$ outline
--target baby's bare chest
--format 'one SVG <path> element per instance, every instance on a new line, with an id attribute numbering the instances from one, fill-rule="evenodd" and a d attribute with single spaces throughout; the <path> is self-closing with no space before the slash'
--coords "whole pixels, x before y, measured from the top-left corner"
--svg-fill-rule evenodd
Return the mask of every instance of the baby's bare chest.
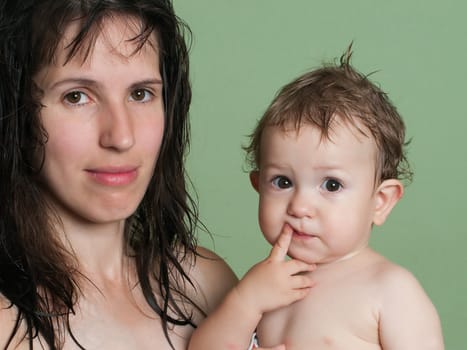
<path id="1" fill-rule="evenodd" d="M 380 350 L 378 335 L 379 308 L 377 294 L 367 287 L 363 288 L 357 284 L 345 284 L 339 285 L 326 285 L 314 287 L 305 299 L 289 306 L 267 314 L 263 318 L 258 328 L 258 335 L 261 346 L 274 346 L 282 343 L 286 344 L 288 350 L 329 349 L 339 349 Z"/>

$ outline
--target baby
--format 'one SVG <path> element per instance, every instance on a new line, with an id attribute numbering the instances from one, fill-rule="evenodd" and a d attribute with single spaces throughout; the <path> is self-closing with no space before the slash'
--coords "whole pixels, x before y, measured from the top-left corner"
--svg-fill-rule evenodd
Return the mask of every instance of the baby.
<path id="1" fill-rule="evenodd" d="M 403 194 L 403 180 L 411 180 L 411 172 L 405 154 L 405 126 L 399 114 L 384 92 L 351 66 L 351 46 L 337 65 L 327 65 L 305 74 L 282 88 L 258 124 L 246 149 L 253 169 L 250 174 L 251 184 L 259 194 L 259 224 L 266 240 L 274 245 L 270 256 L 252 268 L 228 295 L 221 306 L 203 322 L 193 335 L 190 349 L 246 349 L 251 335 L 255 330 L 261 348 L 296 350 L 322 349 L 394 350 L 444 350 L 442 331 L 436 309 L 414 276 L 405 269 L 389 261 L 368 246 L 373 225 L 382 225 Z M 282 272 L 293 265 L 290 274 Z M 293 259 L 286 261 L 285 253 Z"/>

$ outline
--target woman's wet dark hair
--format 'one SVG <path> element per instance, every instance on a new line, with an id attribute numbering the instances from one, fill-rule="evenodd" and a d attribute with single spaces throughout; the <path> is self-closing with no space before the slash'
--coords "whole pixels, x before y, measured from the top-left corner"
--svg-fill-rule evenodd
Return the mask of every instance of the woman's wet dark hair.
<path id="1" fill-rule="evenodd" d="M 78 54 L 89 54 L 100 31 L 102 21 L 120 15 L 133 17 L 141 23 L 141 31 L 134 39 L 139 49 L 147 43 L 153 32 L 157 36 L 163 87 L 166 122 L 164 136 L 152 180 L 142 201 L 133 216 L 127 219 L 125 231 L 126 253 L 134 257 L 140 285 L 147 302 L 161 318 L 163 329 L 170 344 L 168 330 L 169 324 L 194 326 L 191 313 L 183 305 L 188 304 L 198 308 L 184 293 L 184 285 L 191 282 L 182 265 L 184 259 L 194 256 L 196 243 L 194 233 L 198 220 L 197 206 L 188 193 L 184 162 L 189 140 L 188 112 L 191 99 L 187 42 L 190 36 L 190 30 L 175 14 L 170 0 L 5 0 L 0 3 L 0 199 L 0 292 L 18 311 L 16 325 L 6 349 L 23 326 L 26 330 L 25 336 L 32 349 L 33 339 L 38 336 L 51 349 L 62 348 L 66 331 L 81 348 L 70 327 L 69 318 L 73 313 L 80 290 L 78 281 L 83 281 L 73 255 L 65 249 L 55 235 L 54 228 L 59 219 L 46 199 L 38 177 L 44 157 L 44 147 L 48 137 L 38 118 L 40 107 L 40 92 L 34 83 L 33 77 L 45 66 L 53 62 L 57 48 L 68 25 L 72 22 L 78 23 L 80 30 L 68 48 L 69 59 Z"/>

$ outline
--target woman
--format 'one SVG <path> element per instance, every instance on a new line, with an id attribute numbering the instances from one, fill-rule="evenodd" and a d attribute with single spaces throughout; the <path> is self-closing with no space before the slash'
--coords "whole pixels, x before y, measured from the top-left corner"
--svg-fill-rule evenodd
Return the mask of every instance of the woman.
<path id="1" fill-rule="evenodd" d="M 191 94 L 188 78 L 188 58 L 184 35 L 187 30 L 175 15 L 170 0 L 22 0 L 3 0 L 0 6 L 0 199 L 0 347 L 7 349 L 185 349 L 192 330 L 217 304 L 236 282 L 236 278 L 226 264 L 212 253 L 197 246 L 193 233 L 198 222 L 196 207 L 189 195 L 185 181 L 184 156 L 189 141 L 188 112 Z"/>

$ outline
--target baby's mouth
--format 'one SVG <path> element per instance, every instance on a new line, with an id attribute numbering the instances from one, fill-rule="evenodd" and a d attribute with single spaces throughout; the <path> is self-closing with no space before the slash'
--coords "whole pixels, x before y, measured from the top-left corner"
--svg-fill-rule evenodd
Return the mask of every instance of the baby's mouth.
<path id="1" fill-rule="evenodd" d="M 293 229 L 293 236 L 297 238 L 304 239 L 316 238 L 317 236 L 317 235 L 309 233 L 303 232 Z"/>

